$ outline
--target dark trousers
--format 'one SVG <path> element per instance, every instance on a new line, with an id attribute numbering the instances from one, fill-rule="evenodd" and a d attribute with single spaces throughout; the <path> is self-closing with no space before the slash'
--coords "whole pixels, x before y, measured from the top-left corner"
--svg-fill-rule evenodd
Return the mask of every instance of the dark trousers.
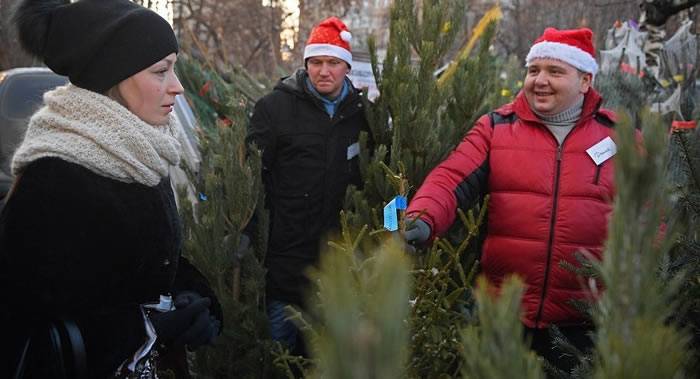
<path id="1" fill-rule="evenodd" d="M 275 300 L 268 300 L 267 309 L 267 313 L 270 331 L 272 340 L 277 341 L 289 349 L 290 354 L 307 357 L 308 356 L 303 339 L 302 333 L 294 323 L 294 322 L 288 319 L 286 307 L 292 304 L 283 301 Z"/>
<path id="2" fill-rule="evenodd" d="M 525 328 L 525 338 L 530 344 L 531 349 L 550 363 L 554 367 L 567 373 L 571 373 L 572 369 L 578 365 L 579 361 L 576 357 L 562 351 L 554 342 L 554 337 L 549 328 L 539 329 Z M 558 328 L 569 343 L 583 353 L 589 353 L 593 348 L 594 344 L 591 335 L 593 328 L 592 326 L 563 326 Z M 552 376 L 548 372 L 548 378 Z"/>

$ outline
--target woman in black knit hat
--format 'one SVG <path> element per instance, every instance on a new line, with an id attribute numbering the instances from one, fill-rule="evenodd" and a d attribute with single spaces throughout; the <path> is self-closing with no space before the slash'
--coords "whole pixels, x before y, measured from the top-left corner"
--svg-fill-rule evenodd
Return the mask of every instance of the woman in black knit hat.
<path id="1" fill-rule="evenodd" d="M 184 91 L 173 70 L 179 45 L 169 24 L 159 15 L 128 0 L 81 0 L 73 3 L 56 0 L 22 0 L 14 16 L 23 48 L 42 59 L 54 72 L 68 76 L 71 83 L 44 94 L 45 105 L 31 118 L 24 141 L 18 148 L 11 164 L 16 180 L 0 218 L 0 313 L 4 349 L 10 348 L 9 354 L 2 354 L 8 374 L 29 377 L 153 377 L 155 356 L 177 346 L 193 349 L 211 342 L 221 329 L 221 310 L 204 277 L 180 255 L 181 228 L 168 175 L 169 166 L 179 164 L 180 151 L 172 109 L 176 96 Z"/>

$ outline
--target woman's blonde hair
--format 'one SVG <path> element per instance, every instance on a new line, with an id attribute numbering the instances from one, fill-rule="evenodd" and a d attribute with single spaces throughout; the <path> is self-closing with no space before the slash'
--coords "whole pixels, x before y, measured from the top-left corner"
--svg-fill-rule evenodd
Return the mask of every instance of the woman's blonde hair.
<path id="1" fill-rule="evenodd" d="M 120 91 L 117 84 L 106 91 L 104 94 L 106 96 L 117 102 L 123 106 L 128 109 L 127 104 Z"/>

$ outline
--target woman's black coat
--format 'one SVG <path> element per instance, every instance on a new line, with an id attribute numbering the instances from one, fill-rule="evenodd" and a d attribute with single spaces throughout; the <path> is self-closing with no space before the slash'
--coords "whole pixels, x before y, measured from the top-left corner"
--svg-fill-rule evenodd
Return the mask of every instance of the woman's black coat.
<path id="1" fill-rule="evenodd" d="M 200 273 L 180 255 L 181 239 L 180 223 L 169 180 L 165 178 L 155 187 L 117 181 L 94 173 L 83 167 L 57 158 L 44 158 L 31 163 L 23 172 L 0 217 L 0 312 L 5 336 L 10 336 L 9 341 L 21 341 L 28 328 L 39 324 L 43 320 L 63 317 L 76 320 L 85 340 L 90 378 L 107 377 L 146 341 L 144 323 L 139 304 L 158 301 L 159 295 L 190 289 L 212 298 L 216 314 L 221 318 L 220 310 L 206 281 Z"/>

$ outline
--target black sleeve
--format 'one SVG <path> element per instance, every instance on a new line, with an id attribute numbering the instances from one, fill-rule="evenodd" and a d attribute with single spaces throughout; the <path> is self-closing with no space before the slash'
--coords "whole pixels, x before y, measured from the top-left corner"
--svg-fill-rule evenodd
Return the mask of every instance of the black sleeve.
<path id="1" fill-rule="evenodd" d="M 367 138 L 367 148 L 371 155 L 373 155 L 376 146 L 377 136 L 375 136 L 369 123 L 368 114 L 370 111 L 370 107 L 374 107 L 374 104 L 370 100 L 364 101 L 363 99 L 364 108 L 363 112 L 364 118 L 364 122 L 363 126 L 361 130 L 367 133 L 368 137 Z M 387 146 L 389 152 L 391 146 Z"/>
<path id="2" fill-rule="evenodd" d="M 262 151 L 262 160 L 263 180 L 267 186 L 269 179 L 270 172 L 273 168 L 275 159 L 276 140 L 272 123 L 267 107 L 267 96 L 256 103 L 253 114 L 248 127 L 248 131 L 246 139 L 246 144 L 250 147 L 254 146 L 258 149 Z"/>

